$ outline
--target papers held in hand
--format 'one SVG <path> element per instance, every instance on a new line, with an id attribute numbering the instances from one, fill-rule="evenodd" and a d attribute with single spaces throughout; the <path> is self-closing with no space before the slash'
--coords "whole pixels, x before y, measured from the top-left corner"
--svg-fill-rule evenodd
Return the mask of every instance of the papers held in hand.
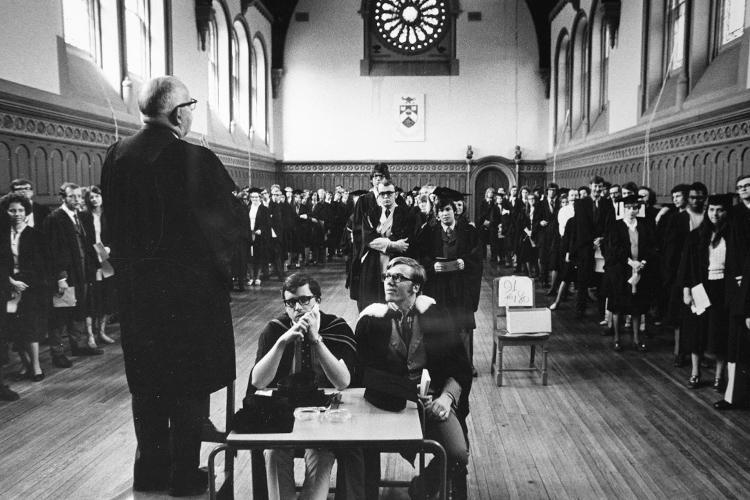
<path id="1" fill-rule="evenodd" d="M 693 300 L 693 304 L 691 306 L 691 311 L 695 314 L 700 316 L 704 313 L 707 308 L 711 306 L 711 303 L 706 291 L 702 283 L 699 284 L 691 288 L 691 292 Z"/>
<path id="2" fill-rule="evenodd" d="M 77 302 L 76 297 L 75 291 L 75 287 L 68 287 L 64 292 L 62 296 L 56 295 L 58 294 L 53 295 L 53 307 L 58 308 L 75 307 Z"/>
<path id="3" fill-rule="evenodd" d="M 14 293 L 11 299 L 7 301 L 6 312 L 10 314 L 13 314 L 17 312 L 19 302 L 20 302 L 22 294 L 19 292 L 14 292 Z"/>
<path id="4" fill-rule="evenodd" d="M 440 262 L 442 265 L 442 272 L 454 272 L 460 270 L 458 260 L 456 259 L 447 259 L 443 257 L 437 257 L 435 262 Z"/>
<path id="5" fill-rule="evenodd" d="M 106 249 L 104 245 L 100 242 L 93 245 L 100 263 L 102 274 L 104 278 L 108 278 L 114 275 L 114 270 L 111 264 L 108 262 L 109 258 L 109 254 Z"/>

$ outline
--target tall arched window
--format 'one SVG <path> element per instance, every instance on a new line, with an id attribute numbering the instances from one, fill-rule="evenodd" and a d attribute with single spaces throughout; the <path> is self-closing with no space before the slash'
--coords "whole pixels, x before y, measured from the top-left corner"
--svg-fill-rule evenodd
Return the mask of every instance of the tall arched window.
<path id="1" fill-rule="evenodd" d="M 100 53 L 99 32 L 99 4 L 98 0 L 63 0 L 63 18 L 64 36 L 65 42 L 76 47 L 90 55 L 92 59 L 98 62 Z"/>
<path id="2" fill-rule="evenodd" d="M 563 30 L 558 37 L 558 40 L 555 52 L 555 79 L 554 83 L 555 87 L 554 138 L 555 143 L 564 141 L 565 133 L 568 128 L 569 112 L 570 108 L 569 77 L 569 58 L 568 54 L 569 40 L 567 30 Z"/>
<path id="3" fill-rule="evenodd" d="M 668 37 L 667 54 L 669 62 L 668 71 L 676 70 L 682 67 L 684 59 L 685 26 L 686 0 L 668 0 L 668 6 L 666 19 L 668 24 L 667 35 Z"/>
<path id="4" fill-rule="evenodd" d="M 254 66 L 252 92 L 252 121 L 255 133 L 267 144 L 269 140 L 267 121 L 267 81 L 268 75 L 265 48 L 262 41 L 259 36 L 256 36 L 253 41 Z"/>
<path id="5" fill-rule="evenodd" d="M 124 0 L 125 51 L 126 59 L 127 74 L 133 79 L 144 81 L 154 76 L 163 75 L 166 71 L 166 46 L 164 30 L 164 0 Z"/>
<path id="6" fill-rule="evenodd" d="M 572 69 L 571 88 L 572 95 L 571 106 L 571 126 L 573 131 L 577 130 L 579 126 L 584 123 L 586 114 L 585 109 L 586 97 L 588 85 L 588 78 L 587 65 L 588 61 L 587 52 L 587 21 L 585 15 L 580 15 L 574 24 L 572 39 L 573 44 L 571 65 Z"/>
<path id="7" fill-rule="evenodd" d="M 744 25 L 746 5 L 746 0 L 721 0 L 718 18 L 720 24 L 718 32 L 719 34 L 719 48 L 741 37 L 744 31 Z"/>
<path id="8" fill-rule="evenodd" d="M 608 73 L 610 49 L 608 24 L 604 22 L 603 9 L 599 8 L 594 12 L 591 23 L 590 32 L 590 40 L 589 44 L 591 57 L 590 84 L 589 89 L 588 107 L 589 119 L 592 123 L 598 116 L 606 108 L 608 99 Z"/>
<path id="9" fill-rule="evenodd" d="M 234 122 L 241 127 L 244 133 L 248 133 L 250 129 L 250 71 L 249 67 L 250 59 L 248 39 L 247 32 L 245 26 L 241 21 L 237 20 L 233 26 L 233 36 L 232 55 L 233 59 L 232 74 L 232 94 L 233 104 L 232 109 Z"/>
<path id="10" fill-rule="evenodd" d="M 208 54 L 208 75 L 209 105 L 212 110 L 226 126 L 230 126 L 230 88 L 231 84 L 229 67 L 230 63 L 230 41 L 226 13 L 222 3 L 217 0 L 213 0 L 212 4 L 213 12 L 209 26 L 206 49 Z"/>

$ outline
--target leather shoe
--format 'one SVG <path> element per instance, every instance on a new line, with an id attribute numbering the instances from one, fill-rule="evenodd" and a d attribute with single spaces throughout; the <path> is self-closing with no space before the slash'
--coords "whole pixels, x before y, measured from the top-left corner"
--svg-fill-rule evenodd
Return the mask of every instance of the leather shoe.
<path id="1" fill-rule="evenodd" d="M 733 404 L 723 399 L 722 400 L 716 401 L 713 405 L 713 407 L 717 410 L 721 411 L 734 409 L 737 407 Z"/>
<path id="2" fill-rule="evenodd" d="M 200 495 L 206 492 L 208 488 L 208 471 L 201 469 L 197 469 L 190 477 L 184 480 L 179 480 L 173 476 L 170 482 L 171 483 L 168 489 L 168 495 L 175 497 L 180 497 Z"/>
<path id="3" fill-rule="evenodd" d="M 77 357 L 81 356 L 85 356 L 100 355 L 104 353 L 103 349 L 86 346 L 87 347 L 79 347 L 71 349 L 71 354 Z"/>
<path id="4" fill-rule="evenodd" d="M 700 375 L 696 375 L 698 376 L 691 376 L 689 379 L 687 386 L 692 389 L 699 387 L 701 383 Z"/>
<path id="5" fill-rule="evenodd" d="M 20 397 L 15 391 L 11 390 L 8 386 L 0 385 L 0 400 L 5 401 L 17 401 Z"/>
<path id="6" fill-rule="evenodd" d="M 68 368 L 72 366 L 72 362 L 63 354 L 52 355 L 52 361 L 55 366 L 61 368 Z"/>
<path id="7" fill-rule="evenodd" d="M 30 375 L 32 376 L 29 378 L 34 382 L 39 382 L 43 380 L 44 380 L 45 376 L 44 372 L 40 372 L 42 373 Z"/>

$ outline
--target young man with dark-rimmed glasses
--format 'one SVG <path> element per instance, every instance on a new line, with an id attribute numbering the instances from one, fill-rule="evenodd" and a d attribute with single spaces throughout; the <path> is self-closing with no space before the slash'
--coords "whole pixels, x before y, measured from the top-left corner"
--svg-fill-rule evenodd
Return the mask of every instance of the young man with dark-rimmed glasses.
<path id="1" fill-rule="evenodd" d="M 356 344 L 352 330 L 343 318 L 324 313 L 320 310 L 321 290 L 317 281 L 303 274 L 295 273 L 286 278 L 281 290 L 284 312 L 267 324 L 259 336 L 256 362 L 251 372 L 248 393 L 253 393 L 256 389 L 275 388 L 280 381 L 289 375 L 303 373 L 314 379 L 316 387 L 333 387 L 340 391 L 349 386 L 356 362 Z M 269 499 L 296 498 L 292 450 L 270 449 L 264 451 L 266 466 Z M 306 470 L 302 498 L 325 498 L 329 488 L 331 469 L 336 456 L 331 450 L 308 448 L 305 452 Z M 361 465 L 361 453 L 357 460 L 349 459 L 350 452 L 343 456 L 339 453 L 340 466 Z M 345 498 L 361 498 L 354 484 L 347 484 Z M 361 473 L 345 474 L 349 481 L 361 480 Z"/>

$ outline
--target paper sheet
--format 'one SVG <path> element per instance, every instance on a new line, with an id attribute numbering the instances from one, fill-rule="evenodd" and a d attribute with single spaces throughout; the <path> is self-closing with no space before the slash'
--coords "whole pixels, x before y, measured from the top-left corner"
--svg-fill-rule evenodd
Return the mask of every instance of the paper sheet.
<path id="1" fill-rule="evenodd" d="M 52 300 L 53 300 L 53 307 L 57 308 L 70 307 L 75 307 L 77 302 L 75 292 L 75 287 L 68 287 L 65 291 L 61 297 L 54 293 Z"/>
<path id="2" fill-rule="evenodd" d="M 693 300 L 691 307 L 691 311 L 697 315 L 702 315 L 707 308 L 711 306 L 711 303 L 705 289 L 701 283 L 691 288 L 691 292 Z"/>

